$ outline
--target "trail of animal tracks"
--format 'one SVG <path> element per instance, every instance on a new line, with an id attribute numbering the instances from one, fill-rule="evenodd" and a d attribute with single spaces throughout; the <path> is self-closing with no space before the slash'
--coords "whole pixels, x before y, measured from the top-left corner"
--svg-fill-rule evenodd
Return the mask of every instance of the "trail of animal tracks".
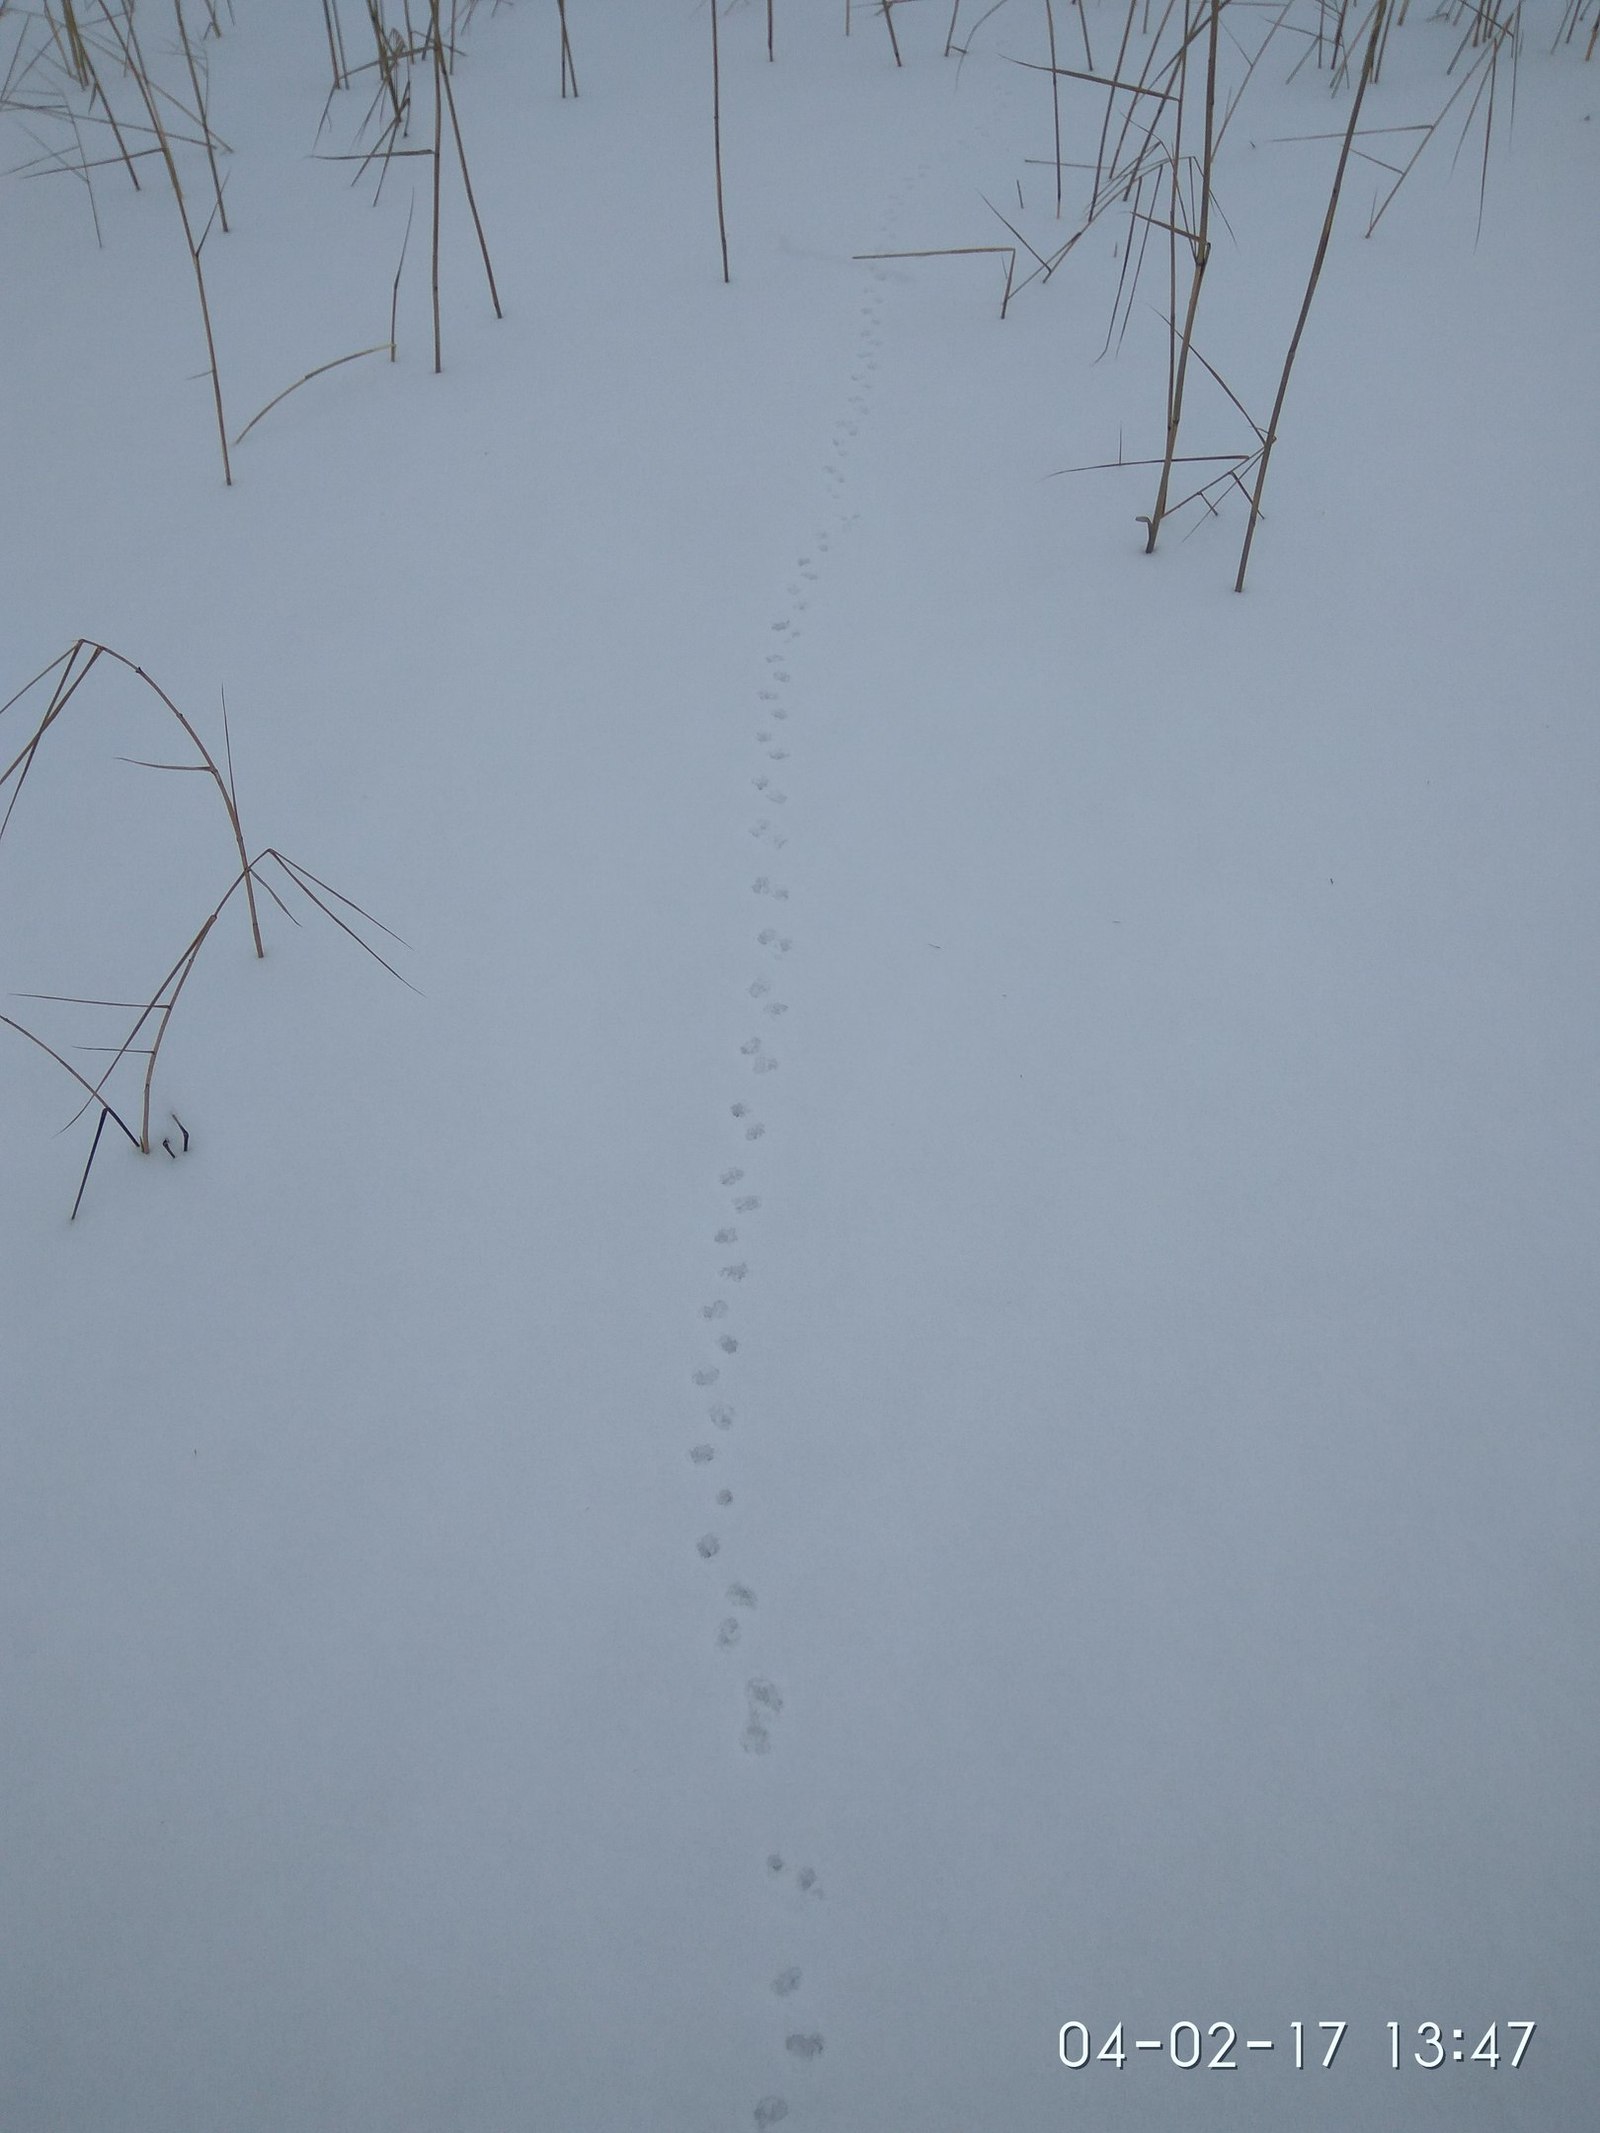
<path id="1" fill-rule="evenodd" d="M 931 13 L 834 20 L 721 16 L 732 286 L 717 274 L 702 17 L 572 4 L 577 102 L 529 10 L 480 10 L 455 81 L 508 316 L 487 315 L 469 230 L 446 256 L 443 377 L 419 275 L 402 290 L 399 362 L 330 371 L 257 426 L 221 491 L 179 326 L 188 264 L 144 194 L 101 198 L 105 250 L 63 187 L 0 227 L 0 271 L 42 295 L 7 327 L 5 619 L 20 678 L 85 631 L 128 651 L 204 724 L 225 682 L 244 821 L 396 926 L 419 998 L 272 910 L 265 964 L 219 931 L 163 1050 L 163 1095 L 192 1140 L 158 1166 L 107 1148 L 69 1229 L 78 1169 L 48 1060 L 9 1056 L 0 1576 L 10 1618 L 0 2121 L 60 2132 L 639 2132 L 1340 2129 L 1383 2111 L 1418 2129 L 1577 2124 L 1570 2053 L 1458 2082 L 1386 2071 L 1387 2021 L 1580 2023 L 1594 1937 L 1582 1777 L 1592 1763 L 1593 986 L 1591 475 L 1573 435 L 1596 296 L 1575 272 L 1587 130 L 1565 76 L 1524 73 L 1526 156 L 1498 165 L 1483 229 L 1443 183 L 1369 245 L 1334 246 L 1245 600 L 1227 526 L 1142 556 L 1143 475 L 1047 476 L 1111 457 L 1160 399 L 1164 337 L 1098 362 L 1121 263 L 1107 246 L 998 313 L 1004 267 L 989 245 L 999 204 L 1042 250 L 1055 242 L 1049 89 L 990 37 L 958 68 Z M 245 7 L 211 59 L 236 231 L 206 250 L 232 389 L 253 409 L 385 316 L 409 202 L 397 178 L 378 206 L 302 154 L 326 92 L 295 24 Z M 129 883 L 158 877 L 172 909 L 210 885 L 208 831 L 129 814 L 87 704 L 7 832 L 8 989 L 114 995 L 171 956 Z M 1256 248 L 1216 332 L 1279 349 L 1321 211 L 1303 151 L 1239 139 L 1224 202 Z M 1060 2063 L 1060 2025 L 1271 2034 L 1347 2018 L 1351 2057 L 1329 2071 Z M 94 808 L 159 840 L 161 868 L 97 876 Z M 1329 124 L 1307 69 L 1276 131 Z"/>

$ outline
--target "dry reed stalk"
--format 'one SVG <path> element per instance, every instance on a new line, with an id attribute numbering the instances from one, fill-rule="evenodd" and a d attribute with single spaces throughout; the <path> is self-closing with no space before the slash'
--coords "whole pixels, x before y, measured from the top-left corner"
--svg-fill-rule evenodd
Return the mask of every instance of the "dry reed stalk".
<path id="1" fill-rule="evenodd" d="M 368 356 L 388 353 L 391 361 L 395 359 L 393 323 L 391 318 L 391 340 L 326 361 L 304 374 L 262 407 L 233 439 L 235 449 L 264 417 L 305 384 L 333 369 Z"/>
<path id="2" fill-rule="evenodd" d="M 138 767 L 209 774 L 226 811 L 242 869 L 249 869 L 232 771 L 231 740 L 224 701 L 224 734 L 228 774 L 226 778 L 193 725 L 166 692 L 136 662 L 110 647 L 89 639 L 79 639 L 0 708 L 1 717 L 59 666 L 63 669 L 42 716 L 26 744 L 0 774 L 0 791 L 15 776 L 17 781 L 0 827 L 2 838 L 44 736 L 100 660 L 105 658 L 125 668 L 147 687 L 181 727 L 200 760 L 192 763 L 155 763 L 126 758 Z M 264 954 L 256 906 L 246 887 L 253 941 L 258 958 Z"/>
<path id="3" fill-rule="evenodd" d="M 191 261 L 204 330 L 225 485 L 232 485 L 227 429 L 215 340 L 201 256 L 204 234 L 196 238 L 172 148 L 130 14 L 124 31 L 113 15 L 108 0 L 99 0 L 101 11 L 120 49 L 128 72 L 132 75 L 147 113 L 169 179 Z"/>
<path id="4" fill-rule="evenodd" d="M 496 319 L 503 319 L 504 315 L 498 294 L 494 273 L 473 187 L 449 71 L 445 69 L 436 73 L 436 81 L 442 81 L 465 194 L 483 262 Z M 433 0 L 435 35 L 438 27 L 438 0 Z"/>
<path id="5" fill-rule="evenodd" d="M 395 74 L 394 55 L 383 21 L 378 0 L 367 0 L 369 22 L 374 36 L 378 67 L 382 89 L 390 98 L 393 124 L 396 129 L 403 128 L 405 113 Z"/>
<path id="6" fill-rule="evenodd" d="M 1044 0 L 1048 39 L 1053 115 L 1053 135 L 1056 219 L 1061 219 L 1063 194 L 1061 116 L 1057 48 L 1052 0 Z"/>
<path id="7" fill-rule="evenodd" d="M 143 1152 L 139 1138 L 96 1086 L 92 1084 L 67 1060 L 34 1032 L 10 1016 L 0 1014 L 0 1023 L 12 1029 L 45 1053 L 66 1071 L 86 1093 L 86 1100 L 100 1105 L 100 1117 L 69 1219 L 75 1221 L 107 1117 L 111 1118 L 138 1152 Z"/>
<path id="8" fill-rule="evenodd" d="M 561 93 L 563 99 L 567 98 L 569 81 L 571 97 L 578 98 L 578 83 L 569 39 L 566 8 L 566 0 L 557 0 L 560 29 L 561 69 Z"/>
<path id="9" fill-rule="evenodd" d="M 131 1007 L 137 1017 L 120 1044 L 87 1048 L 112 1054 L 98 1080 L 92 1083 L 61 1052 L 17 1019 L 0 1014 L 0 1023 L 16 1031 L 61 1066 L 84 1093 L 84 1101 L 67 1125 L 73 1125 L 93 1103 L 100 1114 L 69 1219 L 76 1219 L 108 1116 L 138 1151 L 148 1155 L 152 1149 L 151 1113 L 156 1066 L 176 1008 L 202 951 L 232 897 L 242 885 L 252 902 L 256 882 L 293 923 L 300 923 L 261 869 L 270 858 L 284 878 L 384 969 L 412 991 L 417 989 L 332 906 L 337 902 L 394 941 L 402 939 L 358 904 L 274 848 L 269 846 L 235 876 L 151 995 L 143 1002 L 100 1001 L 60 994 L 27 994 L 22 997 L 82 1006 Z M 105 1094 L 106 1085 L 123 1061 L 144 1056 L 139 1132 L 135 1133 Z M 172 1113 L 187 1149 L 190 1137 L 187 1127 Z M 149 1029 L 152 1040 L 147 1045 L 136 1042 Z M 172 1155 L 170 1139 L 162 1143 Z"/>
<path id="10" fill-rule="evenodd" d="M 430 39 L 434 90 L 434 120 L 432 154 L 432 201 L 431 288 L 435 375 L 442 372 L 442 350 L 440 296 L 440 239 L 442 168 L 443 66 L 437 28 L 438 0 L 431 0 L 434 33 Z"/>
<path id="11" fill-rule="evenodd" d="M 713 133 L 716 197 L 723 280 L 726 286 L 731 280 L 725 212 L 720 119 L 720 56 L 718 22 L 718 0 L 710 0 L 712 51 Z"/>
<path id="12" fill-rule="evenodd" d="M 88 90 L 91 72 L 86 45 L 77 21 L 73 0 L 62 0 L 62 29 L 70 56 L 68 63 L 80 89 Z"/>
<path id="13" fill-rule="evenodd" d="M 63 670 L 50 695 L 44 714 L 24 747 L 0 775 L 0 790 L 15 776 L 17 780 L 0 824 L 0 839 L 4 836 L 46 731 L 62 713 L 101 655 L 78 640 L 63 654 L 51 662 L 0 707 L 1 717 L 59 667 Z M 88 652 L 81 671 L 77 670 L 79 655 Z"/>
<path id="14" fill-rule="evenodd" d="M 400 255 L 392 285 L 391 300 L 389 355 L 392 364 L 397 360 L 397 326 L 398 298 L 414 215 L 415 197 L 414 191 L 410 202 Z"/>
<path id="15" fill-rule="evenodd" d="M 1013 293 L 1016 253 L 1015 246 L 988 245 L 980 246 L 948 247 L 878 252 L 851 256 L 858 261 L 979 256 L 1001 256 L 1007 260 L 1007 271 L 999 317 L 1004 320 Z"/>
<path id="16" fill-rule="evenodd" d="M 217 211 L 224 234 L 229 232 L 221 180 L 216 161 L 214 141 L 207 114 L 205 96 L 198 68 L 189 38 L 180 0 L 172 0 L 181 45 L 194 94 L 196 116 L 201 129 L 212 182 Z"/>
<path id="17" fill-rule="evenodd" d="M 84 52 L 92 83 L 91 104 L 97 97 L 105 114 L 106 120 L 135 191 L 142 189 L 132 156 L 128 148 L 95 65 L 90 47 L 85 42 Z"/>
<path id="18" fill-rule="evenodd" d="M 1218 53 L 1219 16 L 1223 0 L 1203 0 L 1208 20 L 1199 224 L 1192 237 L 1193 265 L 1186 317 L 1181 331 L 1169 405 L 1165 459 L 1155 501 L 1147 523 L 1146 554 L 1154 551 L 1167 506 L 1171 475 L 1181 425 L 1188 364 L 1203 281 L 1209 261 Z"/>
<path id="19" fill-rule="evenodd" d="M 1250 511 L 1234 588 L 1237 593 L 1243 590 L 1268 469 L 1293 366 L 1327 253 L 1352 144 L 1356 134 L 1362 103 L 1372 74 L 1388 0 L 1375 0 L 1371 31 L 1342 144 L 1319 239 L 1308 282 L 1286 356 L 1271 414 L 1265 429 L 1250 505 Z"/>
<path id="20" fill-rule="evenodd" d="M 332 0 L 322 0 L 322 9 L 332 72 L 333 89 L 336 93 L 347 85 L 345 71 L 341 64 L 341 55 L 336 35 Z"/>
<path id="21" fill-rule="evenodd" d="M 893 10 L 896 0 L 880 0 L 880 9 L 888 31 L 896 66 L 901 67 L 903 63 L 897 35 L 893 20 Z"/>

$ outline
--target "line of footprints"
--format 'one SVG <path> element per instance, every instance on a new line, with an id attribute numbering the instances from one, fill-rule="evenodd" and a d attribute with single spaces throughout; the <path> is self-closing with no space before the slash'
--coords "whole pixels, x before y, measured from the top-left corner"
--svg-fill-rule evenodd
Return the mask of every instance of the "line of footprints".
<path id="1" fill-rule="evenodd" d="M 762 966 L 743 983 L 751 1021 L 738 1047 L 740 1086 L 753 1088 L 730 1103 L 730 1115 L 745 1161 L 731 1163 L 719 1173 L 729 1217 L 715 1232 L 717 1293 L 700 1306 L 702 1358 L 690 1372 L 695 1392 L 711 1396 L 704 1412 L 714 1434 L 692 1444 L 688 1458 L 718 1482 L 729 1436 L 740 1417 L 728 1394 L 740 1348 L 736 1312 L 741 1286 L 753 1276 L 746 1231 L 763 1203 L 746 1168 L 769 1129 L 753 1098 L 781 1066 L 772 1046 L 789 1005 L 777 989 L 781 969 L 796 944 L 788 928 L 790 888 L 768 871 L 752 879 L 751 892 L 764 909 L 753 943 L 763 952 Z M 854 522 L 842 509 L 851 449 L 869 405 L 879 365 L 886 268 L 869 264 L 846 405 L 833 426 L 821 472 L 837 516 L 837 529 L 822 528 L 796 562 L 786 589 L 788 606 L 769 626 L 777 643 L 765 653 L 765 673 L 756 692 L 758 766 L 751 782 L 757 800 L 748 836 L 775 857 L 790 839 L 783 768 L 793 751 L 791 650 L 803 633 L 804 616 L 838 531 Z M 768 1755 L 785 1700 L 776 1682 L 754 1673 L 743 1681 L 741 1747 L 753 1757 Z M 769 1981 L 772 1994 L 799 2018 L 785 2023 L 784 2050 L 797 2066 L 817 2060 L 824 2053 L 824 2035 L 804 2024 L 802 1970 L 786 1961 Z M 738 1648 L 758 1601 L 751 1583 L 722 1581 L 713 1643 L 724 1652 Z M 788 1890 L 790 1901 L 823 1897 L 817 1870 L 773 1851 L 765 1857 L 765 1881 Z M 754 2103 L 752 2118 L 757 2129 L 773 2128 L 790 2116 L 790 2102 L 780 2094 L 767 2094 Z M 723 1517 L 694 1542 L 699 1556 L 725 1575 Z M 719 1484 L 711 1499 L 720 1514 L 732 1512 L 733 1489 Z"/>

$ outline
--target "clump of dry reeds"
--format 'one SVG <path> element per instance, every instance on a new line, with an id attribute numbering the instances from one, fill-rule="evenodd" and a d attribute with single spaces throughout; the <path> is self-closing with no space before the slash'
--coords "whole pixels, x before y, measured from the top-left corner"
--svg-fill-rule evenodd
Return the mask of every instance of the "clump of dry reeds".
<path id="1" fill-rule="evenodd" d="M 446 125 L 496 318 L 504 314 L 466 150 L 452 79 L 458 53 L 458 35 L 470 13 L 458 14 L 458 0 L 451 0 L 447 26 L 443 0 L 419 0 L 425 13 L 419 26 L 405 4 L 404 29 L 385 18 L 385 0 L 365 0 L 374 57 L 353 67 L 343 56 L 342 40 L 330 40 L 341 56 L 335 67 L 337 88 L 351 85 L 363 73 L 376 76 L 370 104 L 357 132 L 358 142 L 377 124 L 376 137 L 367 146 L 328 155 L 324 159 L 357 163 L 357 180 L 375 166 L 379 175 L 374 199 L 380 196 L 392 162 L 405 157 L 425 157 L 429 162 L 431 215 L 430 288 L 435 373 L 442 371 L 442 285 L 443 201 L 447 156 Z M 429 146 L 408 146 L 414 106 L 413 77 L 419 65 L 426 71 L 431 87 Z M 562 9 L 562 87 L 578 91 Z M 290 391 L 326 370 L 368 354 L 382 353 L 383 343 L 325 363 L 296 382 Z M 397 272 L 388 348 L 393 357 L 399 276 Z M 327 0 L 337 30 L 337 0 Z"/>
<path id="2" fill-rule="evenodd" d="M 1062 214 L 1068 168 L 1088 172 L 1087 196 L 1066 238 L 1046 251 L 986 198 L 984 203 L 1033 261 L 1027 272 L 1010 271 L 1002 314 L 1025 291 L 1044 286 L 1092 228 L 1114 213 L 1127 218 L 1103 354 L 1121 345 L 1149 270 L 1164 251 L 1166 288 L 1154 305 L 1168 338 L 1162 449 L 1146 458 L 1125 454 L 1070 473 L 1149 466 L 1157 471 L 1156 497 L 1140 519 L 1149 553 L 1169 520 L 1194 511 L 1215 519 L 1229 494 L 1240 498 L 1248 516 L 1235 584 L 1242 591 L 1283 409 L 1351 167 L 1358 162 L 1380 174 L 1366 232 L 1370 237 L 1428 146 L 1459 120 L 1456 158 L 1476 133 L 1480 227 L 1495 129 L 1514 82 L 1522 24 L 1520 0 L 1449 0 L 1429 21 L 1450 21 L 1459 31 L 1442 104 L 1422 120 L 1372 127 L 1362 124 L 1368 91 L 1380 78 L 1391 35 L 1406 13 L 1402 0 L 1281 0 L 1250 45 L 1235 0 L 1126 0 L 1115 57 L 1099 68 L 1093 58 L 1083 9 L 1084 67 L 1061 63 L 1052 0 L 1044 0 L 1045 57 L 1013 62 L 1047 74 L 1051 88 L 1052 154 L 1044 159 L 1054 171 L 1056 214 Z M 1201 295 L 1209 289 L 1219 208 L 1217 178 L 1223 142 L 1269 51 L 1297 38 L 1302 50 L 1288 78 L 1313 63 L 1327 74 L 1332 95 L 1349 101 L 1336 131 L 1268 139 L 1330 140 L 1338 144 L 1319 235 L 1268 416 L 1262 422 L 1199 345 Z M 1247 438 L 1229 449 L 1198 451 L 1182 449 L 1196 381 L 1216 387 L 1230 423 L 1242 418 Z M 1086 85 L 1102 97 L 1093 158 L 1071 165 L 1064 150 L 1063 84 Z M 1007 3 L 995 0 L 958 46 L 959 0 L 953 0 L 945 53 L 963 59 L 975 33 Z M 1569 0 L 1561 36 L 1573 43 L 1591 0 Z M 1186 493 L 1176 494 L 1176 471 L 1193 464 L 1208 470 Z M 928 257 L 979 249 L 949 244 L 902 255 Z"/>
<path id="3" fill-rule="evenodd" d="M 163 773 L 203 775 L 212 781 L 227 821 L 238 866 L 156 986 L 141 998 L 108 1001 L 68 993 L 22 994 L 34 1002 L 133 1013 L 134 1019 L 116 1043 L 88 1048 L 110 1054 L 109 1063 L 93 1081 L 36 1030 L 13 1016 L 0 1014 L 0 1021 L 52 1058 L 80 1088 L 83 1098 L 69 1125 L 96 1109 L 97 1123 L 71 1214 L 75 1219 L 108 1118 L 144 1155 L 153 1149 L 152 1107 L 156 1066 L 175 1011 L 204 948 L 229 904 L 242 889 L 255 956 L 265 955 L 256 890 L 294 919 L 282 892 L 292 889 L 312 904 L 394 977 L 401 975 L 356 927 L 351 917 L 396 941 L 400 939 L 360 906 L 273 845 L 248 855 L 240 814 L 225 699 L 222 714 L 223 753 L 221 763 L 188 716 L 139 664 L 104 644 L 80 638 L 0 706 L 0 718 L 31 701 L 39 707 L 25 740 L 0 773 L 0 794 L 10 790 L 0 828 L 2 841 L 47 738 L 102 662 L 136 678 L 177 725 L 193 753 L 182 760 L 119 758 L 137 767 Z M 120 1069 L 133 1060 L 143 1060 L 135 1129 L 107 1092 Z"/>

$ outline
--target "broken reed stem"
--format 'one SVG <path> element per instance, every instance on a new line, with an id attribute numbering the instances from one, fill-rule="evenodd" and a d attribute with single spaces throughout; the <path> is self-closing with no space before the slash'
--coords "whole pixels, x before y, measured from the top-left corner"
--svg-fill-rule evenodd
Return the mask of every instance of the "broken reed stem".
<path id="1" fill-rule="evenodd" d="M 1180 337 L 1168 419 L 1166 449 L 1156 500 L 1148 521 L 1146 553 L 1153 553 L 1167 508 L 1172 465 L 1175 458 L 1182 418 L 1186 377 L 1200 295 L 1210 256 L 1209 226 L 1211 209 L 1220 8 L 1224 0 L 1204 0 L 1208 13 L 1207 58 L 1201 174 L 1200 214 L 1193 240 L 1194 262 L 1187 311 Z"/>
<path id="2" fill-rule="evenodd" d="M 726 285 L 731 281 L 725 213 L 720 120 L 720 56 L 718 22 L 718 0 L 710 0 L 712 51 L 713 130 L 716 196 L 723 279 Z"/>
<path id="3" fill-rule="evenodd" d="M 349 353 L 317 366 L 303 375 L 269 401 L 244 427 L 233 440 L 235 449 L 265 416 L 305 384 L 333 369 L 368 356 L 387 353 L 391 361 L 395 360 L 394 319 L 392 310 L 391 323 L 391 337 L 387 342 Z"/>
<path id="4" fill-rule="evenodd" d="M 0 1014 L 0 1024 L 10 1027 L 52 1058 L 73 1078 L 92 1100 L 100 1105 L 103 1117 L 108 1114 L 137 1149 L 140 1145 L 139 1139 L 114 1108 L 102 1096 L 99 1089 L 57 1051 L 23 1024 L 8 1016 Z"/>
<path id="5" fill-rule="evenodd" d="M 932 248 L 904 251 L 890 251 L 851 255 L 855 261 L 864 261 L 999 255 L 1007 261 L 1007 267 L 1000 316 L 1004 321 L 1014 288 L 1016 261 L 1016 246 L 998 245 L 977 245 L 973 246 Z"/>
<path id="6" fill-rule="evenodd" d="M 897 68 L 903 65 L 899 44 L 893 21 L 892 10 L 896 0 L 880 0 L 881 11 L 886 24 Z"/>
<path id="7" fill-rule="evenodd" d="M 15 776 L 17 781 L 0 824 L 0 839 L 4 836 L 45 734 L 62 713 L 95 664 L 99 654 L 98 650 L 91 650 L 82 670 L 74 672 L 79 654 L 87 648 L 79 639 L 62 655 L 38 674 L 0 708 L 0 713 L 11 708 L 58 666 L 63 670 L 53 688 L 43 716 L 25 746 L 0 775 L 0 789 Z"/>
<path id="8" fill-rule="evenodd" d="M 1275 399 L 1263 439 L 1234 591 L 1243 591 L 1267 473 L 1292 370 L 1326 256 L 1346 170 L 1365 92 L 1373 72 L 1388 0 L 1375 0 L 1372 27 L 1343 140 L 1316 252 L 1300 310 L 1288 348 Z"/>
<path id="9" fill-rule="evenodd" d="M 568 32 L 566 8 L 566 0 L 558 0 L 561 54 L 561 92 L 563 100 L 567 97 L 569 80 L 571 96 L 576 99 L 579 92 Z"/>

